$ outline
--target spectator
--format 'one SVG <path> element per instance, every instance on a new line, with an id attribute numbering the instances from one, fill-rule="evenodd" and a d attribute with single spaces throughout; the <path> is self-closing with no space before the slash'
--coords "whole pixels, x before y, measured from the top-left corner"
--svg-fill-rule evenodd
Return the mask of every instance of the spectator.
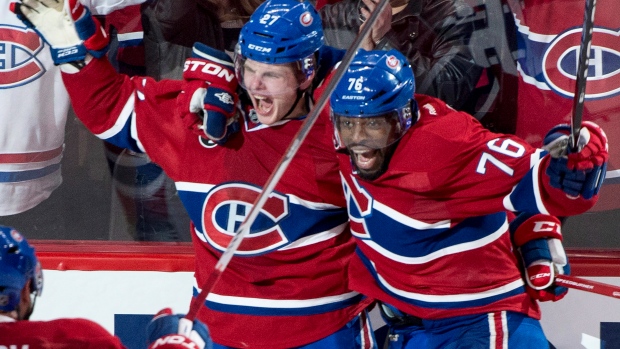
<path id="1" fill-rule="evenodd" d="M 396 49 L 405 54 L 411 64 L 416 80 L 418 91 L 441 99 L 456 109 L 461 109 L 468 101 L 481 76 L 482 68 L 474 62 L 469 45 L 469 41 L 474 29 L 473 23 L 466 18 L 472 11 L 471 7 L 459 0 L 424 0 L 420 1 L 390 0 L 392 16 L 386 23 L 387 28 L 373 30 L 371 38 L 375 45 L 366 45 L 365 49 Z M 325 32 L 326 44 L 339 48 L 347 48 L 359 31 L 368 13 L 368 9 L 372 10 L 376 5 L 372 0 L 343 0 L 335 3 L 324 5 L 320 11 Z"/>
<path id="2" fill-rule="evenodd" d="M 195 42 L 200 42 L 219 50 L 225 50 L 232 55 L 242 25 L 246 22 L 250 15 L 264 0 L 225 1 L 221 0 L 152 0 L 142 4 L 143 25 L 145 32 L 146 74 L 158 80 L 163 79 L 182 79 L 183 66 L 184 60 L 191 55 L 192 47 Z"/>

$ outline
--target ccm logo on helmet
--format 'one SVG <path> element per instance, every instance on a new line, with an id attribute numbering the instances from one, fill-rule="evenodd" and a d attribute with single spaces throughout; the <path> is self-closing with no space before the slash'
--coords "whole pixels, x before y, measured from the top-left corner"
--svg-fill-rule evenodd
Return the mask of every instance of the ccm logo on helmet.
<path id="1" fill-rule="evenodd" d="M 195 71 L 199 70 L 203 73 L 216 76 L 224 79 L 228 82 L 232 81 L 235 77 L 234 73 L 227 70 L 216 64 L 202 61 L 187 59 L 184 66 L 184 71 Z"/>
<path id="2" fill-rule="evenodd" d="M 249 44 L 248 47 L 249 49 L 254 50 L 260 52 L 266 52 L 266 53 L 271 51 L 271 48 L 264 47 L 252 44 Z"/>

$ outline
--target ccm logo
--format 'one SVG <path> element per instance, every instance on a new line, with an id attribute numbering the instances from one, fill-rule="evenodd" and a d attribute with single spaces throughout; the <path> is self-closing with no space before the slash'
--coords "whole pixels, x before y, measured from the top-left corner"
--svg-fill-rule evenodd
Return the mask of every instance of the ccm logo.
<path id="1" fill-rule="evenodd" d="M 534 225 L 533 231 L 536 232 L 547 232 L 554 231 L 558 233 L 559 234 L 561 234 L 561 228 L 560 224 L 557 223 L 552 221 L 536 221 Z"/>
<path id="2" fill-rule="evenodd" d="M 217 64 L 201 61 L 196 61 L 189 59 L 185 61 L 184 71 L 199 71 L 199 70 L 203 73 L 219 77 L 224 79 L 228 82 L 231 82 L 235 77 L 234 73 L 228 70 Z"/>
<path id="3" fill-rule="evenodd" d="M 254 50 L 260 52 L 270 52 L 271 50 L 271 48 L 264 47 L 255 45 L 253 44 L 249 44 L 248 47 L 249 49 Z"/>
<path id="4" fill-rule="evenodd" d="M 72 54 L 76 54 L 78 51 L 78 49 L 76 48 L 70 48 L 66 49 L 58 50 L 57 57 L 64 57 Z"/>
<path id="5" fill-rule="evenodd" d="M 542 278 L 550 278 L 551 276 L 551 274 L 549 273 L 540 273 L 533 275 L 529 277 L 530 280 L 534 280 Z"/>

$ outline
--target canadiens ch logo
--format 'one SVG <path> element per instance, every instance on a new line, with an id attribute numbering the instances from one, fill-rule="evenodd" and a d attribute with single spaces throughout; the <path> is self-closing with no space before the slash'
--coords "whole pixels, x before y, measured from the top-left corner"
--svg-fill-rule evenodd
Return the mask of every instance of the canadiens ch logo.
<path id="1" fill-rule="evenodd" d="M 27 29 L 8 25 L 0 25 L 0 89 L 5 89 L 12 88 L 26 84 L 38 78 L 46 72 L 45 68 L 42 63 L 36 56 L 43 48 L 43 42 L 35 32 Z"/>
<path id="2" fill-rule="evenodd" d="M 226 249 L 240 225 L 245 219 L 262 189 L 255 186 L 232 183 L 214 187 L 207 196 L 203 209 L 203 225 L 206 239 L 214 247 L 222 251 Z M 289 201 L 287 196 L 273 192 L 269 197 L 252 226 L 250 232 L 241 242 L 236 254 L 249 255 L 264 253 L 289 243 L 278 223 L 289 214 Z"/>
<path id="3" fill-rule="evenodd" d="M 372 212 L 372 207 L 373 199 L 367 191 L 362 187 L 359 184 L 355 178 L 351 176 L 346 179 L 341 173 L 343 188 L 347 201 L 348 213 L 350 220 L 350 225 L 351 233 L 355 236 L 362 239 L 370 239 L 370 235 L 367 228 L 365 219 L 364 217 L 370 216 Z"/>
<path id="4" fill-rule="evenodd" d="M 620 92 L 620 44 L 619 31 L 602 28 L 594 28 L 590 53 L 585 98 L 590 100 L 610 97 Z M 574 95 L 581 37 L 581 28 L 573 28 L 557 36 L 549 45 L 543 57 L 542 65 L 545 79 L 552 90 L 561 95 L 570 98 Z"/>

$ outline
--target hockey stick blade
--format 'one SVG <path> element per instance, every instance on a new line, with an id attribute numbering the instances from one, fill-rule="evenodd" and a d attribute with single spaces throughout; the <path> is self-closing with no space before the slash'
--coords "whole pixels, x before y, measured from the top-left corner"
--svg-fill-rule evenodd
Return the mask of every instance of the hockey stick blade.
<path id="1" fill-rule="evenodd" d="M 380 0 L 369 18 L 352 43 L 316 104 L 313 105 L 304 122 L 267 181 L 244 220 L 238 228 L 226 249 L 216 264 L 213 271 L 202 286 L 199 294 L 192 299 L 189 310 L 185 318 L 190 321 L 194 320 L 198 311 L 217 282 L 244 238 L 249 232 L 252 225 L 290 163 L 318 117 L 321 111 L 327 103 L 329 97 L 349 66 L 356 52 L 370 32 L 379 15 L 386 7 L 388 0 Z"/>
<path id="2" fill-rule="evenodd" d="M 573 111 L 571 121 L 571 149 L 575 152 L 579 151 L 578 146 L 579 134 L 581 129 L 586 91 L 586 86 L 589 64 L 590 49 L 591 49 L 596 0 L 586 0 L 582 33 L 576 77 L 575 92 L 573 100 Z"/>
<path id="3" fill-rule="evenodd" d="M 594 293 L 614 298 L 620 299 L 620 287 L 613 285 L 597 282 L 582 278 L 568 275 L 557 275 L 555 279 L 556 285 L 563 286 L 569 288 L 576 289 L 592 293 Z"/>

